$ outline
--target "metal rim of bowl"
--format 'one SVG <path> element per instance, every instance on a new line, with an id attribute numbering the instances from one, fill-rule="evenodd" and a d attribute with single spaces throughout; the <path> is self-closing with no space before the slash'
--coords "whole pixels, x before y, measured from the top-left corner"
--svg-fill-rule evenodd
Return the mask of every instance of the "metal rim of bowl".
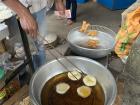
<path id="1" fill-rule="evenodd" d="M 40 71 L 36 71 L 32 77 L 30 82 L 29 85 L 29 95 L 31 100 L 30 100 L 33 105 L 40 105 L 38 101 L 37 103 L 37 101 L 33 94 L 32 95 L 33 91 L 33 88 L 32 90 L 34 79 L 37 75 L 38 73 L 36 72 L 41 72 L 41 69 Z M 109 101 L 110 102 L 106 105 L 113 105 L 115 101 L 117 94 L 117 87 L 116 82 L 111 72 L 106 68 L 108 72 L 112 75 L 113 80 L 115 84 L 113 85 L 115 85 L 114 88 L 115 88 L 113 92 L 114 96 L 114 97 L 111 98 L 112 101 L 111 102 Z M 105 68 L 103 65 L 98 62 L 93 60 L 89 58 L 83 57 L 79 56 L 81 57 L 77 56 L 67 56 L 68 59 L 71 58 L 85 59 L 89 61 L 93 62 L 98 65 L 104 68 Z M 55 60 L 57 59 L 50 61 L 46 64 L 52 63 L 58 60 Z M 63 57 L 60 57 L 59 60 L 64 59 Z"/>
<path id="2" fill-rule="evenodd" d="M 114 41 L 114 44 L 113 45 L 112 48 L 110 47 L 110 48 L 104 48 L 104 49 L 90 49 L 90 48 L 85 48 L 85 47 L 82 47 L 78 45 L 73 43 L 69 39 L 69 37 L 71 35 L 72 32 L 80 28 L 80 26 L 77 27 L 75 28 L 74 28 L 69 33 L 67 37 L 67 40 L 72 45 L 76 47 L 84 50 L 89 50 L 89 51 L 106 51 L 106 50 L 112 50 L 114 48 L 116 42 Z M 92 27 L 102 27 L 110 31 L 110 32 L 114 33 L 114 35 L 116 35 L 116 33 L 110 29 L 104 26 L 100 26 L 100 25 L 91 25 Z M 111 36 L 113 38 L 113 37 Z M 114 36 L 115 37 L 115 36 Z M 114 40 L 115 40 L 115 39 Z"/>

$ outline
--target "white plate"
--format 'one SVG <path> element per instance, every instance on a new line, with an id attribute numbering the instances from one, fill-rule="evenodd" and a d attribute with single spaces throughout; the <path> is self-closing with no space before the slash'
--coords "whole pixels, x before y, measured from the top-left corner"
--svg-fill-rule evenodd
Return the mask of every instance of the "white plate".
<path id="1" fill-rule="evenodd" d="M 44 40 L 44 44 L 49 44 L 55 42 L 57 39 L 57 35 L 55 34 L 47 34 L 49 35 L 45 36 L 45 40 L 47 40 L 48 42 L 48 43 L 45 41 Z"/>

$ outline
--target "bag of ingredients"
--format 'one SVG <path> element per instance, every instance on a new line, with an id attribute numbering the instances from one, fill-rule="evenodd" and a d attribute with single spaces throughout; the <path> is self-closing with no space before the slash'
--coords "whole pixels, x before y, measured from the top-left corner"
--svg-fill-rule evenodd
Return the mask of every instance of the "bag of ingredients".
<path id="1" fill-rule="evenodd" d="M 128 13 L 130 13 L 136 9 L 140 6 L 140 0 L 138 0 L 134 3 L 122 13 L 122 26 L 126 20 L 126 17 Z"/>
<path id="2" fill-rule="evenodd" d="M 132 12 L 127 14 L 125 23 L 122 25 L 116 37 L 116 41 L 115 50 L 116 54 L 123 60 L 126 60 L 131 49 L 131 47 L 134 42 L 138 36 L 139 34 L 140 36 L 140 7 L 139 7 L 133 11 Z"/>

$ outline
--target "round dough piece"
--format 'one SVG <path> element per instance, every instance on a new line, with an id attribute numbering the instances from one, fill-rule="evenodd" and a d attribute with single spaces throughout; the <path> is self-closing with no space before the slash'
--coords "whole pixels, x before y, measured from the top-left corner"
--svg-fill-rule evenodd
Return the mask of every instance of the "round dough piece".
<path id="1" fill-rule="evenodd" d="M 84 84 L 87 86 L 95 86 L 96 84 L 96 78 L 92 76 L 88 75 L 84 77 L 83 80 Z"/>
<path id="2" fill-rule="evenodd" d="M 82 74 L 77 71 L 71 71 L 73 72 L 68 72 L 68 78 L 72 80 L 72 81 L 76 81 L 81 79 L 82 76 L 80 75 Z"/>
<path id="3" fill-rule="evenodd" d="M 69 84 L 65 83 L 60 83 L 56 85 L 56 92 L 59 94 L 65 94 L 70 88 Z"/>
<path id="4" fill-rule="evenodd" d="M 91 95 L 91 88 L 86 86 L 82 86 L 78 88 L 77 87 L 77 92 L 80 97 L 85 98 L 86 98 Z"/>

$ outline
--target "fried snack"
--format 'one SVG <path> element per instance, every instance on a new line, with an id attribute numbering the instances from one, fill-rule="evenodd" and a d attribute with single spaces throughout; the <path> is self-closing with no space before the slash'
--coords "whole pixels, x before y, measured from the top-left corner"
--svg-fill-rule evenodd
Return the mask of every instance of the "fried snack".
<path id="1" fill-rule="evenodd" d="M 80 32 L 84 32 L 84 28 L 87 23 L 86 21 L 83 21 L 82 25 L 80 29 Z"/>
<path id="2" fill-rule="evenodd" d="M 81 79 L 82 75 L 81 77 L 81 73 L 79 73 L 79 72 L 75 70 L 75 71 L 70 72 L 72 71 L 68 72 L 68 78 L 72 80 L 72 81 L 76 81 Z"/>
<path id="3" fill-rule="evenodd" d="M 69 84 L 65 83 L 60 83 L 56 85 L 56 92 L 59 94 L 65 94 L 70 88 Z"/>
<path id="4" fill-rule="evenodd" d="M 99 44 L 99 41 L 97 40 L 92 40 L 90 39 L 87 43 L 88 47 L 93 48 L 97 48 Z"/>
<path id="5" fill-rule="evenodd" d="M 87 32 L 88 28 L 90 25 L 90 24 L 85 21 L 84 20 L 80 30 L 78 31 L 83 32 Z"/>
<path id="6" fill-rule="evenodd" d="M 82 86 L 78 88 L 77 87 L 77 92 L 80 97 L 85 98 L 86 98 L 91 95 L 91 88 L 86 86 Z"/>
<path id="7" fill-rule="evenodd" d="M 88 75 L 83 78 L 83 83 L 87 86 L 95 86 L 96 84 L 96 78 L 90 75 Z"/>
<path id="8" fill-rule="evenodd" d="M 87 35 L 90 36 L 96 36 L 97 34 L 97 30 L 93 30 L 93 31 L 88 32 Z"/>

